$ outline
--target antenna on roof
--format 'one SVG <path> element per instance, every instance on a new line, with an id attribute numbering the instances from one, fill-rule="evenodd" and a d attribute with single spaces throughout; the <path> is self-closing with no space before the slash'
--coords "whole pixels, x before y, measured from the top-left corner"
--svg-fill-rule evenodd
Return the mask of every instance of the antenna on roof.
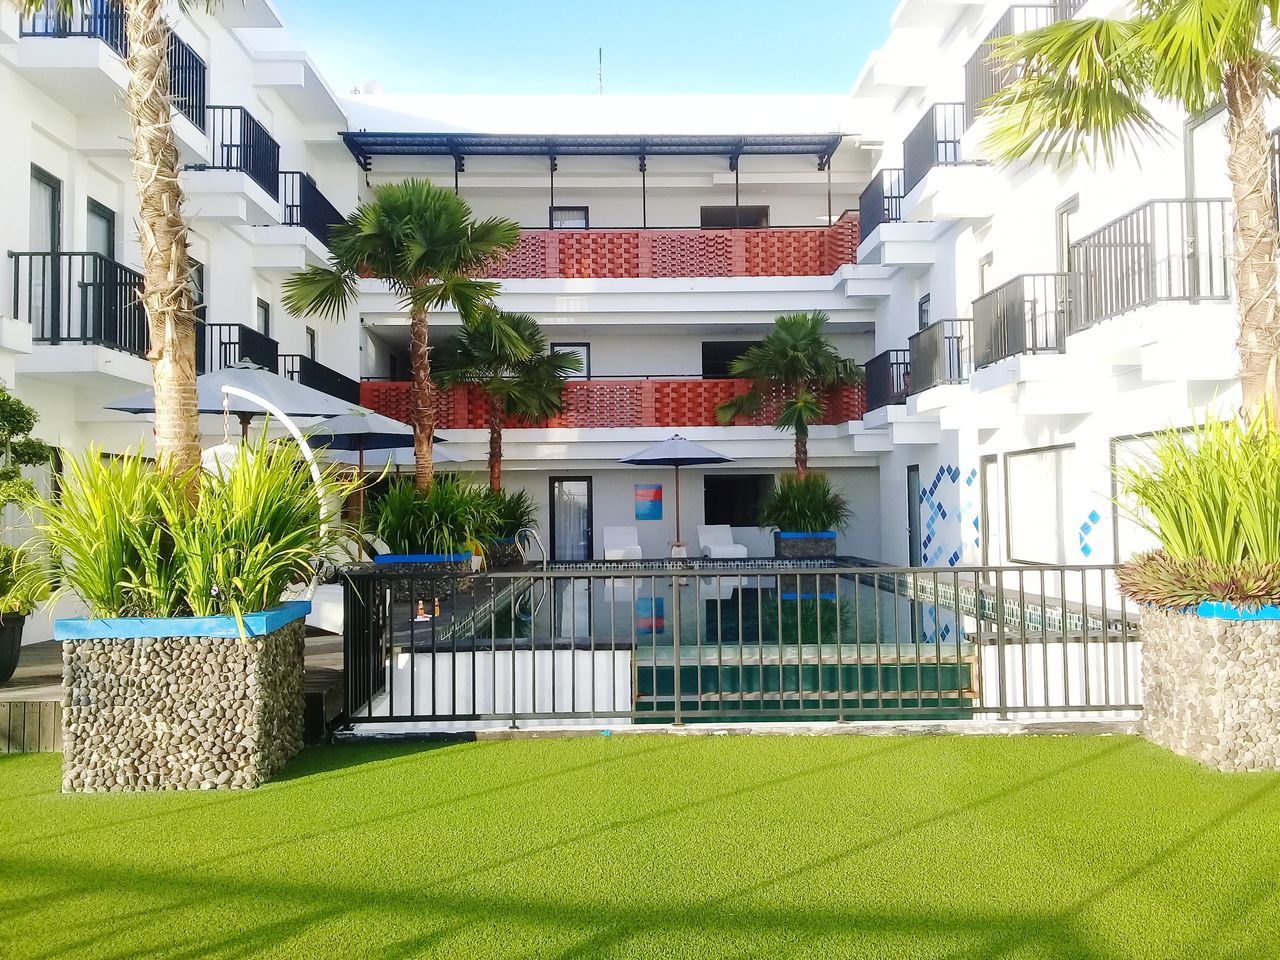
<path id="1" fill-rule="evenodd" d="M 597 71 L 598 95 L 603 95 L 603 48 L 598 46 L 598 60 Z"/>

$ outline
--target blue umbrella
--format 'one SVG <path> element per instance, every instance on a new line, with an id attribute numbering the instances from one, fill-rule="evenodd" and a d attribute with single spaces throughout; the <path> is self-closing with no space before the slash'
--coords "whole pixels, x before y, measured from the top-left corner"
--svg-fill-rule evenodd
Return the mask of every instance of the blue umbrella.
<path id="1" fill-rule="evenodd" d="M 679 435 L 675 435 L 618 462 L 630 464 L 649 466 L 671 466 L 675 468 L 675 523 L 676 543 L 680 543 L 680 491 L 679 470 L 680 466 L 713 464 L 731 462 L 732 459 L 697 443 L 688 440 Z"/>

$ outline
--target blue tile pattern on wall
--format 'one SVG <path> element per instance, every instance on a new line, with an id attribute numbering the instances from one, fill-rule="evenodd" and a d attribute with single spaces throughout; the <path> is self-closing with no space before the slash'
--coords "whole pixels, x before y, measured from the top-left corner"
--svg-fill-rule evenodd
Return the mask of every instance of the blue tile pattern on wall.
<path id="1" fill-rule="evenodd" d="M 961 563 L 964 552 L 963 517 L 974 516 L 973 523 L 975 531 L 979 526 L 974 509 L 973 489 L 977 476 L 977 470 L 970 470 L 967 475 L 954 465 L 945 464 L 939 467 L 931 482 L 921 488 L 918 505 L 922 529 L 921 556 L 925 565 L 938 566 L 945 564 L 953 567 Z M 964 480 L 964 489 L 959 488 L 962 476 Z M 980 542 L 975 538 L 975 547 Z"/>
<path id="2" fill-rule="evenodd" d="M 1090 557 L 1093 551 L 1093 547 L 1090 542 L 1090 536 L 1094 531 L 1101 519 L 1099 513 L 1095 510 L 1091 510 L 1086 519 L 1079 527 L 1079 550 L 1081 555 L 1086 558 Z"/>

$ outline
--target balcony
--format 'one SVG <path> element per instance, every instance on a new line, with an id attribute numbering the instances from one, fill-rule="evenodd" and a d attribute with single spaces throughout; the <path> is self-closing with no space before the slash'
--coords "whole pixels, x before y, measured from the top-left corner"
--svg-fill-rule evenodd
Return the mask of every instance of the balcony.
<path id="1" fill-rule="evenodd" d="M 1073 3 L 1065 1 L 1060 3 L 1030 5 L 1020 4 L 1009 7 L 976 50 L 965 67 L 964 128 L 968 129 L 976 121 L 988 99 L 1003 90 L 1017 78 L 1017 69 L 992 62 L 992 56 L 997 40 L 1048 25 L 1060 19 L 1069 18 L 1081 4 L 1079 0 Z"/>
<path id="2" fill-rule="evenodd" d="M 99 254 L 86 252 L 43 253 L 33 252 L 10 252 L 14 263 L 13 284 L 13 318 L 31 325 L 33 343 L 54 345 L 72 343 L 105 347 L 141 358 L 146 358 L 149 341 L 148 328 L 141 300 L 142 277 L 140 273 Z"/>
<path id="3" fill-rule="evenodd" d="M 912 378 L 909 351 L 902 349 L 893 349 L 882 352 L 866 363 L 866 392 L 867 410 L 871 411 L 892 405 L 904 403 L 910 391 Z"/>
<path id="4" fill-rule="evenodd" d="M 196 361 L 198 374 L 217 371 L 241 362 L 249 362 L 272 371 L 277 371 L 279 352 L 277 341 L 244 324 L 220 324 L 196 322 Z"/>
<path id="5" fill-rule="evenodd" d="M 1074 273 L 1022 274 L 973 301 L 973 347 L 975 368 L 983 368 L 1004 359 L 1022 354 L 1059 353 L 1063 351 L 1076 294 L 1076 279 Z"/>
<path id="6" fill-rule="evenodd" d="M 899 168 L 887 168 L 875 173 L 859 198 L 859 219 L 861 234 L 864 238 L 883 223 L 900 221 L 902 214 L 901 205 L 904 194 L 904 171 Z"/>
<path id="7" fill-rule="evenodd" d="M 293 227 L 301 226 L 316 239 L 328 247 L 330 228 L 346 219 L 319 189 L 310 175 L 300 171 L 281 171 L 280 176 L 280 194 L 282 225 Z"/>
<path id="8" fill-rule="evenodd" d="M 127 44 L 124 8 L 116 4 L 94 0 L 79 0 L 73 3 L 69 11 L 64 11 L 61 0 L 46 0 L 44 9 L 22 16 L 19 35 L 62 38 L 73 37 L 88 37 L 100 40 L 122 59 L 127 55 Z"/>
<path id="9" fill-rule="evenodd" d="M 1233 217 L 1230 199 L 1183 200 L 1151 200 L 1071 245 L 1070 265 L 1078 277 L 1078 297 L 1072 310 L 1070 332 L 1082 331 L 1100 322 L 1163 301 L 1201 302 L 1230 300 L 1232 289 L 1232 243 Z"/>
<path id="10" fill-rule="evenodd" d="M 279 354 L 280 374 L 302 384 L 353 404 L 360 403 L 362 392 L 360 382 L 348 377 L 308 356 L 300 354 Z"/>
<path id="11" fill-rule="evenodd" d="M 960 138 L 963 132 L 964 103 L 939 103 L 931 106 L 904 140 L 903 191 L 908 194 L 935 166 L 957 165 L 962 163 Z"/>
<path id="12" fill-rule="evenodd" d="M 201 219 L 228 221 L 239 224 L 280 223 L 281 177 L 279 167 L 279 146 L 259 121 L 242 106 L 206 106 L 209 160 L 184 166 L 183 185 Z"/>
<path id="13" fill-rule="evenodd" d="M 517 247 L 488 270 L 488 277 L 503 279 L 554 278 L 636 279 L 640 278 L 829 276 L 843 265 L 855 263 L 860 231 L 857 213 L 848 212 L 829 227 L 718 229 L 583 229 L 523 230 Z"/>
<path id="14" fill-rule="evenodd" d="M 571 381 L 565 384 L 562 413 L 538 426 L 545 429 L 557 429 L 717 426 L 715 411 L 720 404 L 749 390 L 749 382 L 736 379 L 671 379 L 599 379 Z M 441 429 L 488 429 L 488 404 L 482 392 L 475 386 L 436 391 L 436 426 Z M 383 414 L 409 423 L 411 417 L 411 383 L 404 381 L 366 381 L 360 385 L 360 403 Z M 866 409 L 866 392 L 861 385 L 837 387 L 827 395 L 823 424 L 837 424 L 861 419 Z M 770 397 L 755 415 L 735 422 L 735 426 L 772 426 L 777 418 L 781 397 Z M 525 423 L 509 419 L 507 427 L 528 427 Z"/>
<path id="15" fill-rule="evenodd" d="M 914 395 L 940 385 L 966 383 L 973 368 L 972 341 L 972 321 L 968 319 L 942 319 L 931 324 L 909 338 L 910 369 L 911 373 L 910 394 Z"/>

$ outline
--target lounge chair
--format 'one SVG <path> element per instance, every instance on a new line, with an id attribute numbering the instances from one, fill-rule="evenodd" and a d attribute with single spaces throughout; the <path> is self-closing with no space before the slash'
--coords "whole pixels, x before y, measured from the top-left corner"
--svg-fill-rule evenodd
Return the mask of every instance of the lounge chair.
<path id="1" fill-rule="evenodd" d="M 731 527 L 727 525 L 699 525 L 698 530 L 699 543 L 702 555 L 714 559 L 733 559 L 746 558 L 748 554 L 748 547 L 733 540 Z"/>
<path id="2" fill-rule="evenodd" d="M 604 527 L 604 559 L 608 561 L 617 561 L 638 560 L 642 559 L 642 551 L 638 541 L 638 533 L 636 527 Z"/>

